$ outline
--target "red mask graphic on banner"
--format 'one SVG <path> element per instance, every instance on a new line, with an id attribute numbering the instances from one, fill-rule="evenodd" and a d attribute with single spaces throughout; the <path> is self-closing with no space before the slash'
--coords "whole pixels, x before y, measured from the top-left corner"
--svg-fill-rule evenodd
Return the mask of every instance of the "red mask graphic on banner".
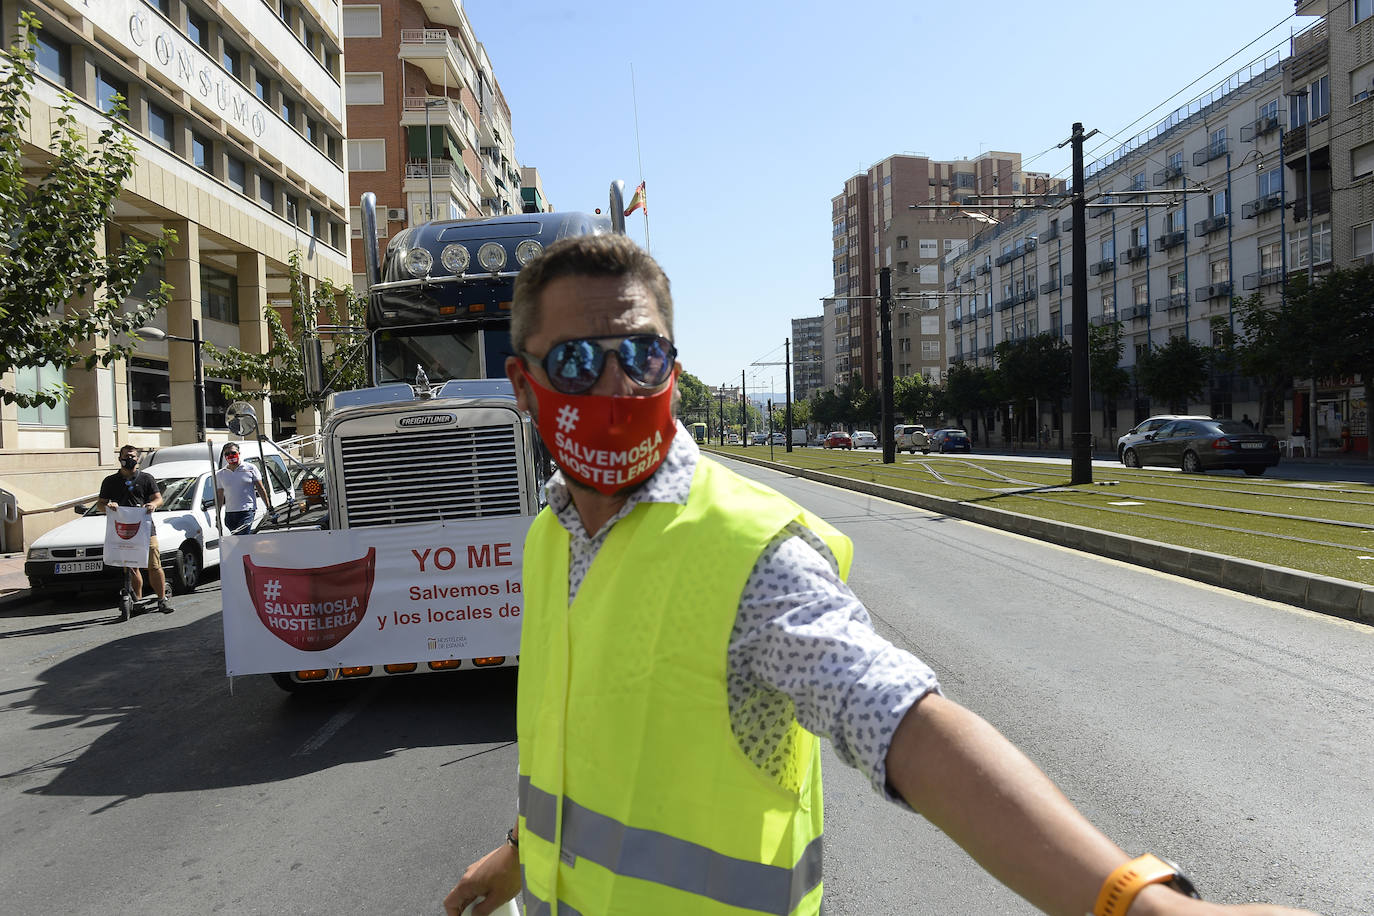
<path id="1" fill-rule="evenodd" d="M 639 484 L 650 476 L 666 458 L 676 425 L 672 412 L 672 397 L 677 374 L 658 392 L 644 396 L 615 396 L 560 393 L 537 382 L 522 365 L 521 370 L 534 393 L 538 406 L 537 428 L 544 443 L 563 472 L 572 479 L 608 495 Z"/>
<path id="2" fill-rule="evenodd" d="M 120 539 L 131 540 L 136 536 L 141 526 L 141 522 L 130 523 L 115 521 L 115 527 L 116 533 Z"/>
<path id="3" fill-rule="evenodd" d="M 334 647 L 352 632 L 365 615 L 375 572 L 375 548 L 370 548 L 363 558 L 325 567 L 302 569 L 259 566 L 253 563 L 250 554 L 243 557 L 246 581 L 252 601 L 259 617 L 268 630 L 293 648 L 306 651 L 319 651 Z"/>

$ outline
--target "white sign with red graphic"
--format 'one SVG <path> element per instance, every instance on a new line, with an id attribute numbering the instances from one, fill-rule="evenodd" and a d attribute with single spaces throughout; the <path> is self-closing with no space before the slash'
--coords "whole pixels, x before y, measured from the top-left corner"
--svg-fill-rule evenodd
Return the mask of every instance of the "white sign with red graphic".
<path id="1" fill-rule="evenodd" d="M 105 566 L 143 568 L 148 566 L 151 531 L 151 517 L 145 507 L 132 507 L 118 506 L 111 503 L 106 514 L 107 523 L 103 557 Z"/>
<path id="2" fill-rule="evenodd" d="M 525 535 L 532 518 L 519 517 L 453 524 L 402 525 L 340 531 L 281 531 L 223 538 L 222 578 L 226 671 L 230 676 L 318 668 L 431 661 L 518 654 L 523 598 L 520 575 Z"/>

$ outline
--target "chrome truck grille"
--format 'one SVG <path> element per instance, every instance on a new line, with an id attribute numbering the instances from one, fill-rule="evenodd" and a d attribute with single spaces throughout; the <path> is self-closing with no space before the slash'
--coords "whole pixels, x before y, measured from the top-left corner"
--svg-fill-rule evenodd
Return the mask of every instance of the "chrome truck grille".
<path id="1" fill-rule="evenodd" d="M 522 514 L 521 475 L 515 426 L 499 425 L 396 431 L 378 435 L 341 436 L 338 444 L 343 474 L 343 494 L 348 528 L 423 522 L 463 520 Z"/>

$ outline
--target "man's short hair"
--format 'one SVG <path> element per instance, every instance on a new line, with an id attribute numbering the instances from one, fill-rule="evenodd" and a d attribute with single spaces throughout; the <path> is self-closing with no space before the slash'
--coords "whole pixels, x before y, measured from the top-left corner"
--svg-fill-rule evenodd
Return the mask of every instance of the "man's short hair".
<path id="1" fill-rule="evenodd" d="M 515 281 L 510 332 L 513 350 L 523 352 L 529 335 L 540 325 L 542 293 L 553 281 L 568 276 L 625 278 L 638 281 L 646 288 L 654 300 L 664 321 L 669 337 L 672 337 L 673 311 L 669 281 L 659 264 L 633 241 L 620 234 L 574 236 L 556 242 L 522 269 Z"/>
<path id="2" fill-rule="evenodd" d="M 137 453 L 140 449 L 136 446 L 131 444 L 125 444 L 120 448 L 119 453 L 121 456 L 130 451 Z"/>

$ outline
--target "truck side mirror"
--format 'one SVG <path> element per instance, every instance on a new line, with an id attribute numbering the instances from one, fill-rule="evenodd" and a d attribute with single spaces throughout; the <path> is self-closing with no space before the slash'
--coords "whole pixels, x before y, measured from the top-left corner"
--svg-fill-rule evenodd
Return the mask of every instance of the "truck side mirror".
<path id="1" fill-rule="evenodd" d="M 319 337 L 306 337 L 302 342 L 302 363 L 304 378 L 304 386 L 307 396 L 313 399 L 320 397 L 324 392 L 324 380 L 322 346 Z"/>

